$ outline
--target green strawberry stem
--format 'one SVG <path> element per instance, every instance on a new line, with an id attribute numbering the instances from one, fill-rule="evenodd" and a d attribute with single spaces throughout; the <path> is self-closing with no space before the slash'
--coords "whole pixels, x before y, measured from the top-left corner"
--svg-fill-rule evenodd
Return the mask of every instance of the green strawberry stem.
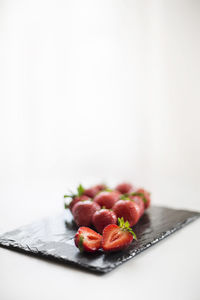
<path id="1" fill-rule="evenodd" d="M 65 209 L 69 209 L 69 204 L 65 203 L 64 202 L 64 207 Z"/>
<path id="2" fill-rule="evenodd" d="M 81 253 L 82 252 L 84 251 L 83 243 L 84 237 L 81 235 L 80 235 L 78 243 L 78 247 Z"/>
<path id="3" fill-rule="evenodd" d="M 136 234 L 135 234 L 130 226 L 129 222 L 127 221 L 125 222 L 123 217 L 119 218 L 118 219 L 118 224 L 122 231 L 127 231 L 132 234 L 134 239 L 137 240 Z"/>
<path id="4" fill-rule="evenodd" d="M 129 198 L 129 194 L 124 194 L 120 196 L 120 200 L 132 200 Z"/>
<path id="5" fill-rule="evenodd" d="M 70 194 L 66 194 L 65 193 L 64 198 L 71 198 L 71 201 L 70 200 L 69 204 L 64 203 L 65 210 L 66 209 L 68 209 L 70 204 L 72 202 L 73 198 L 75 198 L 77 195 L 78 197 L 82 196 L 85 190 L 81 184 L 77 187 L 77 194 L 74 194 L 74 193 L 70 191 Z"/>
<path id="6" fill-rule="evenodd" d="M 80 184 L 77 188 L 78 196 L 82 196 L 85 190 L 85 188 Z"/>
<path id="7" fill-rule="evenodd" d="M 147 201 L 147 199 L 145 197 L 144 193 L 136 192 L 135 192 L 130 195 L 134 196 L 138 196 L 141 197 L 144 203 L 148 202 Z"/>

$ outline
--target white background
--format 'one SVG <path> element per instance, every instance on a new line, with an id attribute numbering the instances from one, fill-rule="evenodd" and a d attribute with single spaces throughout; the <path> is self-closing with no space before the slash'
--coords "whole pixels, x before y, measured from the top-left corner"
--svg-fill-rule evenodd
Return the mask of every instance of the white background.
<path id="1" fill-rule="evenodd" d="M 154 203 L 173 207 L 200 210 L 200 175 L 200 119 L 200 2 L 196 0 L 178 1 L 90 0 L 62 1 L 0 0 L 0 232 L 6 231 L 39 218 L 62 210 L 62 196 L 69 188 L 81 183 L 88 184 L 104 181 L 112 185 L 124 179 L 146 187 L 152 192 Z M 0 248 L 0 300 L 27 299 L 65 299 L 69 293 L 77 299 L 83 297 L 100 299 L 107 295 L 116 299 L 135 297 L 142 299 L 180 299 L 198 300 L 200 295 L 199 280 L 199 260 L 200 242 L 196 237 L 199 233 L 199 220 L 172 237 L 105 276 L 100 277 L 15 253 Z"/>

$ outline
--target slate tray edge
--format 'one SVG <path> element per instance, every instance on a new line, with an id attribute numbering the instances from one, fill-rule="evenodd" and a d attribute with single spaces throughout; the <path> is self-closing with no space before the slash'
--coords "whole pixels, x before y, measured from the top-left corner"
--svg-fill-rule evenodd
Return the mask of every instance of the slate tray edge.
<path id="1" fill-rule="evenodd" d="M 133 251 L 128 257 L 122 259 L 121 261 L 117 262 L 112 266 L 112 265 L 108 267 L 94 267 L 90 265 L 81 263 L 81 264 L 72 261 L 65 258 L 55 256 L 55 254 L 53 255 L 49 254 L 44 251 L 38 251 L 38 249 L 27 245 L 23 245 L 19 244 L 13 240 L 5 239 L 0 237 L 0 247 L 6 248 L 12 250 L 23 253 L 27 253 L 32 256 L 37 256 L 41 258 L 45 258 L 45 259 L 66 264 L 67 265 L 72 265 L 79 268 L 86 270 L 89 270 L 95 273 L 105 274 L 106 273 L 111 271 L 115 268 L 119 266 L 123 263 L 129 260 L 147 249 L 152 246 L 156 244 L 177 231 L 194 221 L 200 217 L 200 213 L 192 211 L 187 211 L 196 214 L 190 217 L 189 217 L 185 220 L 183 222 L 177 223 L 176 227 L 172 228 L 173 229 L 166 231 L 168 232 L 164 232 L 155 238 L 152 242 L 145 245 L 143 247 Z M 5 232 L 3 236 L 6 234 Z"/>

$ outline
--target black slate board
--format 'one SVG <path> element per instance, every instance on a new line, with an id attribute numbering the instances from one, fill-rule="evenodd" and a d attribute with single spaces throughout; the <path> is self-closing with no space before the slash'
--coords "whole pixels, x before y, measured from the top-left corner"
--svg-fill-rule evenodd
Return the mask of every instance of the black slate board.
<path id="1" fill-rule="evenodd" d="M 84 268 L 94 272 L 105 273 L 110 271 L 138 254 L 144 250 L 150 247 L 176 231 L 199 217 L 200 213 L 184 210 L 178 210 L 162 207 L 153 206 L 147 210 L 137 225 L 133 227 L 139 241 L 134 241 L 126 250 L 110 254 L 105 254 L 101 251 L 95 254 L 80 253 L 78 249 L 74 245 L 73 237 L 77 229 L 76 225 L 73 222 L 70 213 L 61 215 L 54 217 L 50 217 L 22 227 L 13 231 L 0 235 L 0 246 L 24 252 L 42 257 L 51 259 Z"/>

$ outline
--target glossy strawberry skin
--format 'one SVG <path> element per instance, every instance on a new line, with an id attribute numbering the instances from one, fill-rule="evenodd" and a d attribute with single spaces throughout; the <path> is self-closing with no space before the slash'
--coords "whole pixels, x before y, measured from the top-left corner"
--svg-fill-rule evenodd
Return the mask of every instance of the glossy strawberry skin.
<path id="1" fill-rule="evenodd" d="M 96 203 L 92 201 L 88 200 L 84 201 L 80 201 L 75 204 L 72 210 L 72 213 L 74 217 L 74 220 L 78 227 L 79 226 L 90 226 L 92 223 L 92 217 L 95 212 L 100 209 L 100 206 Z"/>
<path id="2" fill-rule="evenodd" d="M 151 204 L 151 200 L 150 193 L 144 189 L 142 188 L 138 189 L 134 192 L 134 193 L 138 194 L 136 193 L 140 194 L 140 193 L 144 195 L 144 197 L 143 197 L 145 201 L 144 202 L 144 206 L 146 210 L 150 205 Z"/>
<path id="3" fill-rule="evenodd" d="M 102 208 L 103 206 L 109 209 L 112 208 L 115 203 L 119 200 L 120 194 L 116 191 L 110 191 L 112 192 L 107 191 L 103 191 L 101 192 L 94 198 L 94 202 L 98 203 Z"/>
<path id="4" fill-rule="evenodd" d="M 116 215 L 113 211 L 106 209 L 102 209 L 100 210 L 95 212 L 92 218 L 92 222 L 96 229 L 99 233 L 102 233 L 104 228 L 108 225 L 111 224 L 117 224 L 117 219 Z"/>
<path id="5" fill-rule="evenodd" d="M 145 210 L 144 202 L 140 196 L 134 196 L 130 195 L 129 198 L 136 203 L 137 203 L 140 209 L 140 218 L 144 213 L 144 208 Z"/>
<path id="6" fill-rule="evenodd" d="M 138 221 L 140 217 L 140 209 L 137 203 L 134 202 L 130 200 L 119 200 L 112 208 L 113 210 L 119 218 L 123 217 L 125 221 L 128 221 L 130 225 L 130 227 L 134 226 Z"/>
<path id="7" fill-rule="evenodd" d="M 89 198 L 89 197 L 85 195 L 80 195 L 82 196 L 75 196 L 70 203 L 69 206 L 70 211 L 72 212 L 72 210 L 75 204 L 80 201 L 91 200 L 91 198 Z"/>
<path id="8" fill-rule="evenodd" d="M 118 225 L 114 224 L 110 224 L 104 228 L 103 232 L 102 247 L 105 252 L 112 252 L 121 250 L 125 248 L 131 243 L 133 239 L 133 235 L 129 232 L 125 231 L 122 231 L 120 227 Z"/>
<path id="9" fill-rule="evenodd" d="M 80 251 L 93 252 L 97 251 L 101 246 L 102 238 L 102 236 L 93 230 L 87 227 L 80 227 L 77 232 L 74 239 L 75 244 L 79 249 Z"/>
<path id="10" fill-rule="evenodd" d="M 118 185 L 117 185 L 115 189 L 121 193 L 121 194 L 125 194 L 130 193 L 133 191 L 133 185 L 129 183 L 125 183 L 125 182 L 120 184 Z"/>
<path id="11" fill-rule="evenodd" d="M 106 188 L 106 186 L 102 184 L 98 184 L 100 185 L 96 185 L 90 188 L 86 189 L 85 189 L 83 194 L 91 198 L 93 198 L 102 190 Z"/>

